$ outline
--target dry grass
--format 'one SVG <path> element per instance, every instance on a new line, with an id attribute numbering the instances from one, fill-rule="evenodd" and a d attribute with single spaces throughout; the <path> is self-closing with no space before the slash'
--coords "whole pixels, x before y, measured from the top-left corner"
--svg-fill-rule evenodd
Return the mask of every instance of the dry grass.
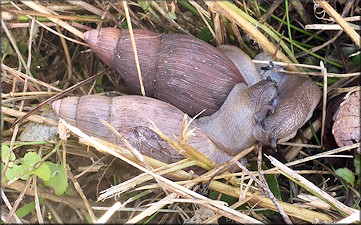
<path id="1" fill-rule="evenodd" d="M 331 24 L 326 13 L 320 21 L 315 18 L 313 2 L 294 1 L 288 8 L 288 19 L 283 1 L 261 1 L 260 6 L 250 1 L 235 1 L 235 4 L 224 1 L 178 1 L 122 1 L 76 1 L 37 3 L 26 1 L 11 2 L 2 4 L 2 123 L 2 144 L 8 144 L 18 159 L 31 150 L 50 161 L 65 163 L 70 186 L 66 194 L 58 196 L 50 188 L 44 187 L 34 174 L 27 180 L 20 179 L 2 183 L 2 221 L 44 223 L 124 222 L 135 223 L 183 223 L 201 212 L 205 222 L 214 223 L 235 221 L 241 223 L 331 223 L 335 222 L 352 223 L 359 221 L 360 197 L 360 177 L 356 174 L 356 183 L 351 185 L 335 174 L 334 169 L 341 167 L 355 168 L 353 158 L 360 143 L 340 148 L 330 142 L 330 127 L 331 121 L 327 120 L 327 108 L 338 96 L 354 87 L 359 88 L 360 69 L 353 65 L 346 52 L 341 54 L 341 46 L 356 51 L 359 47 L 360 36 L 344 17 L 360 16 L 360 9 L 353 0 L 335 4 L 338 8 L 336 13 L 334 6 L 319 0 L 317 10 L 324 9 L 339 25 L 343 32 L 323 30 L 303 32 L 304 25 L 325 21 L 324 27 Z M 214 45 L 227 44 L 238 45 L 252 57 L 262 50 L 273 53 L 277 62 L 285 66 L 286 72 L 310 75 L 322 87 L 324 96 L 309 123 L 304 126 L 298 136 L 289 142 L 278 146 L 278 154 L 258 145 L 243 151 L 227 164 L 219 166 L 186 143 L 190 132 L 185 119 L 182 129 L 173 137 L 167 137 L 155 125 L 151 128 L 188 159 L 169 165 L 142 155 L 129 145 L 125 148 L 90 137 L 61 119 L 59 127 L 60 138 L 54 141 L 37 143 L 21 143 L 17 138 L 23 129 L 23 124 L 12 125 L 14 121 L 52 96 L 97 74 L 106 73 L 102 77 L 72 89 L 71 95 L 83 95 L 111 91 L 126 94 L 132 93 L 122 81 L 88 50 L 87 44 L 83 40 L 83 32 L 98 27 L 130 27 L 143 28 L 162 33 L 184 33 L 202 38 Z M 52 125 L 58 122 L 38 115 L 32 115 L 26 120 Z M 34 206 L 24 218 L 19 218 L 14 211 L 32 202 Z M 201 167 L 209 171 L 201 175 L 190 173 L 188 167 L 194 168 Z M 240 173 L 223 172 L 232 164 L 237 164 L 241 169 Z M 247 168 L 237 162 L 241 157 L 247 157 L 252 166 Z M 203 186 L 209 187 L 211 193 L 203 192 L 194 191 Z M 9 158 L 4 160 L 3 168 L 9 167 Z M 264 7 L 272 6 L 274 10 L 263 11 Z M 278 18 L 291 22 L 282 24 Z"/>

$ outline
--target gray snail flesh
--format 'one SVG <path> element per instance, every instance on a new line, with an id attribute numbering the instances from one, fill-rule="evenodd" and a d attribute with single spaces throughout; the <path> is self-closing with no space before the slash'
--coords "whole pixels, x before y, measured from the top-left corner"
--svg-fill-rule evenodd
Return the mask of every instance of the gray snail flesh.
<path id="1" fill-rule="evenodd" d="M 259 141 L 265 144 L 270 145 L 274 148 L 276 147 L 277 143 L 282 143 L 294 137 L 299 129 L 310 119 L 321 98 L 321 92 L 316 83 L 312 81 L 309 77 L 297 75 L 286 75 L 273 71 L 275 70 L 261 71 L 259 64 L 256 68 L 263 78 L 271 76 L 277 83 L 278 89 L 278 96 L 274 103 L 275 103 L 274 112 L 270 114 L 263 120 L 258 121 L 253 132 L 253 136 Z M 260 60 L 271 60 L 271 56 L 264 53 L 260 53 L 254 58 Z"/>
<path id="2" fill-rule="evenodd" d="M 294 75 L 286 75 L 276 71 L 273 69 L 283 67 L 277 66 L 272 69 L 262 71 L 262 64 L 255 65 L 247 55 L 237 47 L 228 45 L 223 45 L 218 47 L 236 66 L 244 74 L 248 74 L 244 78 L 248 85 L 251 85 L 270 76 L 277 84 L 278 90 L 278 95 L 270 109 L 271 113 L 261 116 L 253 130 L 253 137 L 265 144 L 276 148 L 277 143 L 283 143 L 294 137 L 299 129 L 311 118 L 313 112 L 320 100 L 321 96 L 321 92 L 316 83 L 306 76 Z M 260 53 L 254 58 L 260 60 L 271 61 L 272 57 L 265 53 Z"/>
<path id="3" fill-rule="evenodd" d="M 174 150 L 154 132 L 149 128 L 151 120 L 165 134 L 170 137 L 179 134 L 184 114 L 181 110 L 169 104 L 159 100 L 148 97 L 140 96 L 121 96 L 110 98 L 110 97 L 95 95 L 90 95 L 79 97 L 69 97 L 55 101 L 52 106 L 55 112 L 62 118 L 71 124 L 76 126 L 88 135 L 100 138 L 120 145 L 124 145 L 110 130 L 99 121 L 99 117 L 110 123 L 129 143 L 143 154 L 167 163 L 174 162 L 184 158 Z M 189 139 L 188 143 L 192 146 L 217 163 L 221 164 L 231 159 L 233 155 L 237 154 L 242 150 L 256 143 L 256 139 L 252 138 L 252 131 L 257 122 L 257 118 L 254 117 L 254 111 L 261 111 L 269 108 L 277 94 L 277 88 L 275 82 L 271 80 L 264 80 L 248 88 L 243 84 L 237 84 L 226 99 L 226 103 L 223 107 L 239 105 L 239 103 L 245 104 L 249 109 L 245 111 L 244 108 L 239 106 L 235 108 L 232 114 L 223 108 L 216 112 L 217 116 L 204 117 L 192 123 L 189 129 L 194 129 L 194 134 Z M 229 136 L 230 140 L 225 140 L 229 137 L 223 137 L 221 143 L 219 138 L 223 128 L 216 128 L 212 125 L 219 123 L 219 117 L 228 118 L 231 123 L 226 126 L 231 126 L 237 130 L 230 129 L 228 132 L 238 134 L 235 136 Z M 250 121 L 248 125 L 249 129 L 238 129 L 243 126 L 243 121 Z M 209 137 L 215 137 L 215 140 Z M 237 146 L 233 146 L 236 142 Z"/>
<path id="4" fill-rule="evenodd" d="M 244 83 L 240 83 L 235 86 L 220 109 L 216 112 L 213 115 L 199 118 L 197 122 L 203 130 L 207 133 L 209 138 L 218 146 L 223 150 L 233 155 L 237 154 L 242 150 L 254 145 L 257 141 L 254 136 L 253 131 L 255 127 L 260 121 L 265 119 L 269 111 L 273 111 L 273 103 L 277 96 L 277 89 L 276 82 L 270 79 L 266 79 L 248 87 Z"/>

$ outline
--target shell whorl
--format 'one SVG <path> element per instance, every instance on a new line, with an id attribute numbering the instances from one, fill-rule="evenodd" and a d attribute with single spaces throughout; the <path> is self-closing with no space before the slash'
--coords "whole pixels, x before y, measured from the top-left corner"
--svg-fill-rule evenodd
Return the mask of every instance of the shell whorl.
<path id="1" fill-rule="evenodd" d="M 175 107 L 169 104 L 156 99 L 140 96 L 120 96 L 111 98 L 106 96 L 92 95 L 78 97 L 70 97 L 55 101 L 52 105 L 55 112 L 66 121 L 80 129 L 88 135 L 103 139 L 124 146 L 122 142 L 105 126 L 99 120 L 100 117 L 110 123 L 130 144 L 144 154 L 167 163 L 172 163 L 184 158 L 173 149 L 153 131 L 149 129 L 152 120 L 162 132 L 169 137 L 179 134 L 181 128 L 184 113 Z M 200 129 L 194 121 L 189 129 L 195 128 L 194 134 L 189 139 L 188 143 L 211 159 L 220 164 L 224 163 L 232 158 L 229 154 L 219 149 L 208 137 L 205 132 Z"/>
<path id="2" fill-rule="evenodd" d="M 72 125 L 76 126 L 80 128 L 86 133 L 91 136 L 102 138 L 106 140 L 114 142 L 114 138 L 112 134 L 109 129 L 104 126 L 100 121 L 99 118 L 101 118 L 111 123 L 111 109 L 112 99 L 108 97 L 104 96 L 90 95 L 79 97 L 69 97 L 58 100 L 53 102 L 52 107 L 57 114 L 66 121 Z"/>
<path id="3" fill-rule="evenodd" d="M 65 120 L 72 125 L 76 125 L 76 114 L 78 101 L 79 97 L 68 97 L 66 98 L 60 99 L 53 102 L 52 105 L 53 110 L 55 111 L 57 115 Z"/>
<path id="4" fill-rule="evenodd" d="M 147 30 L 135 29 L 134 34 L 143 81 L 147 96 L 153 96 L 157 98 L 170 103 L 192 116 L 197 114 L 204 109 L 208 109 L 202 115 L 210 115 L 218 110 L 235 84 L 245 81 L 235 65 L 220 51 L 209 44 L 190 35 L 176 34 L 161 35 Z M 113 28 L 102 28 L 104 29 L 87 31 L 84 36 L 89 45 L 100 58 L 112 68 L 115 68 L 129 86 L 135 91 L 140 93 L 139 81 L 132 47 L 129 32 L 125 30 L 121 31 Z M 110 36 L 112 33 L 119 40 L 115 43 L 115 38 L 107 37 L 102 37 L 106 35 Z M 110 62 L 112 56 L 114 61 Z"/>
<path id="5" fill-rule="evenodd" d="M 91 49 L 95 52 L 102 61 L 110 67 L 110 68 L 115 69 L 115 51 L 118 40 L 121 36 L 122 31 L 118 29 L 108 28 L 101 28 L 103 29 L 96 30 L 96 29 L 88 31 L 83 34 L 84 39 L 88 44 Z"/>

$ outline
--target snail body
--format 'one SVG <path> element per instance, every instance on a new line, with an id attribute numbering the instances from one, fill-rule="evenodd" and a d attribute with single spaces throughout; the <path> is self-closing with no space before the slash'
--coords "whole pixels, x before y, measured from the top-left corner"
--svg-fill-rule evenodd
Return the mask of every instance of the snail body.
<path id="1" fill-rule="evenodd" d="M 241 73 L 243 78 L 248 86 L 250 86 L 258 82 L 263 79 L 259 72 L 259 67 L 258 69 L 254 63 L 253 63 L 251 58 L 244 52 L 239 48 L 235 46 L 229 45 L 221 45 L 216 48 L 219 50 L 228 58 L 229 58 Z"/>
<path id="2" fill-rule="evenodd" d="M 224 150 L 233 155 L 237 154 L 242 150 L 251 146 L 257 142 L 253 135 L 253 131 L 258 121 L 265 119 L 268 111 L 273 111 L 272 103 L 277 96 L 277 89 L 276 84 L 273 80 L 269 79 L 267 80 L 263 80 L 249 87 L 242 83 L 237 84 L 233 89 L 222 106 L 217 112 L 210 116 L 203 117 L 198 119 L 198 123 L 203 130 L 207 133 L 210 139 Z"/>
<path id="3" fill-rule="evenodd" d="M 116 136 L 104 125 L 100 122 L 99 118 L 103 119 L 111 124 L 122 136 L 126 140 L 134 147 L 144 154 L 167 163 L 175 162 L 183 158 L 153 131 L 149 128 L 152 121 L 164 134 L 170 137 L 179 133 L 181 128 L 184 112 L 173 106 L 165 102 L 150 97 L 129 95 L 110 98 L 106 96 L 92 95 L 78 97 L 69 97 L 55 101 L 52 106 L 54 110 L 59 116 L 89 135 L 103 139 L 113 143 L 123 145 L 122 141 Z M 238 133 L 229 137 L 232 140 L 226 140 L 228 137 L 224 137 L 221 143 L 218 138 L 222 136 L 223 129 L 208 129 L 218 122 L 220 118 L 227 118 L 237 127 L 241 127 L 244 120 L 247 121 L 254 121 L 248 126 L 252 130 L 256 123 L 256 119 L 252 110 L 248 112 L 244 112 L 243 107 L 237 107 L 234 112 L 241 110 L 243 114 L 241 112 L 230 114 L 222 108 L 209 118 L 203 118 L 191 123 L 190 129 L 194 129 L 194 134 L 189 139 L 188 143 L 208 157 L 218 163 L 221 164 L 231 159 L 233 155 L 254 144 L 256 140 L 249 132 L 243 129 L 234 130 Z M 237 105 L 241 100 L 251 108 L 249 109 L 260 110 L 269 107 L 277 93 L 277 89 L 274 81 L 270 80 L 266 80 L 258 83 L 251 87 L 247 87 L 240 84 L 235 86 L 226 100 L 226 105 Z M 251 98 L 245 97 L 253 93 L 255 88 L 261 90 L 259 95 L 254 95 Z M 239 146 L 233 146 L 234 143 L 239 143 Z M 265 96 L 261 94 L 266 93 L 270 93 Z M 262 98 L 261 105 L 259 99 Z"/>
<path id="4" fill-rule="evenodd" d="M 254 137 L 259 141 L 265 144 L 270 145 L 274 148 L 276 147 L 277 143 L 282 143 L 294 137 L 299 129 L 311 118 L 313 112 L 320 100 L 321 96 L 321 92 L 316 83 L 306 76 L 294 75 L 287 75 L 271 70 L 261 71 L 261 66 L 256 66 L 256 68 L 263 78 L 270 77 L 277 83 L 278 89 L 278 96 L 274 101 L 274 112 L 268 115 L 265 119 L 258 122 L 253 131 Z M 260 60 L 271 60 L 271 56 L 264 53 L 260 53 L 254 58 Z"/>

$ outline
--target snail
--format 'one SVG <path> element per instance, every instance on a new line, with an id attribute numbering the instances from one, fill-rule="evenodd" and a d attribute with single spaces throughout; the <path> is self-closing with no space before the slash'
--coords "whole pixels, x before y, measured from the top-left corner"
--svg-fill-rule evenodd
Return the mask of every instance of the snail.
<path id="1" fill-rule="evenodd" d="M 128 140 L 143 153 L 164 161 L 174 162 L 181 157 L 177 154 L 149 129 L 149 120 L 153 121 L 165 134 L 173 136 L 179 131 L 184 113 L 193 116 L 206 109 L 202 117 L 196 120 L 190 129 L 195 128 L 195 135 L 190 138 L 189 143 L 217 163 L 223 163 L 242 150 L 260 141 L 273 147 L 280 142 L 286 141 L 295 136 L 298 129 L 304 125 L 312 114 L 320 99 L 320 91 L 317 85 L 308 77 L 282 75 L 268 71 L 262 75 L 249 56 L 236 47 L 227 45 L 216 48 L 189 35 L 177 34 L 160 35 L 146 30 L 133 30 L 146 94 L 158 99 L 142 96 L 121 96 L 113 98 L 90 96 L 64 98 L 53 103 L 53 108 L 62 118 L 91 135 L 113 142 L 121 144 L 111 133 L 100 129 L 99 117 L 108 121 Z M 84 32 L 84 38 L 91 48 L 110 68 L 115 69 L 132 89 L 139 92 L 139 81 L 128 31 L 111 28 Z"/>
<path id="2" fill-rule="evenodd" d="M 309 77 L 296 75 L 284 75 L 280 73 L 275 73 L 272 69 L 261 76 L 260 66 L 255 66 L 250 57 L 237 47 L 228 45 L 223 45 L 216 48 L 207 43 L 189 35 L 179 34 L 158 34 L 147 30 L 135 29 L 134 34 L 146 94 L 172 104 L 192 117 L 204 109 L 207 110 L 201 115 L 208 116 L 213 114 L 220 108 L 233 87 L 240 82 L 250 86 L 269 76 L 276 81 L 279 90 L 279 96 L 273 104 L 272 114 L 263 120 L 259 119 L 253 133 L 254 137 L 259 141 L 275 148 L 277 143 L 284 142 L 294 137 L 297 131 L 309 120 L 321 97 L 321 92 L 317 85 Z M 116 70 L 130 87 L 139 93 L 140 88 L 129 32 L 125 30 L 110 28 L 101 28 L 88 31 L 84 33 L 84 39 L 95 54 L 110 67 Z M 261 52 L 256 58 L 270 60 L 270 56 Z"/>
<path id="3" fill-rule="evenodd" d="M 52 107 L 57 114 L 71 124 L 79 128 L 89 135 L 94 136 L 124 146 L 121 140 L 116 136 L 104 125 L 100 122 L 99 118 L 106 120 L 134 147 L 144 154 L 167 163 L 175 162 L 183 158 L 154 132 L 150 129 L 151 121 L 166 135 L 170 137 L 179 133 L 182 126 L 184 112 L 168 103 L 150 97 L 133 95 L 111 97 L 96 95 L 90 95 L 79 97 L 68 97 L 53 102 Z M 217 163 L 221 164 L 229 160 L 242 150 L 256 143 L 252 135 L 252 131 L 257 122 L 253 113 L 268 110 L 277 94 L 276 82 L 268 78 L 248 87 L 242 83 L 237 84 L 232 90 L 222 107 L 213 116 L 203 117 L 191 123 L 189 130 L 194 129 L 194 133 L 188 140 L 189 144 Z M 223 127 L 213 127 L 223 119 L 226 119 Z M 224 110 L 229 107 L 235 107 L 232 111 Z M 246 111 L 242 105 L 247 105 Z"/>

